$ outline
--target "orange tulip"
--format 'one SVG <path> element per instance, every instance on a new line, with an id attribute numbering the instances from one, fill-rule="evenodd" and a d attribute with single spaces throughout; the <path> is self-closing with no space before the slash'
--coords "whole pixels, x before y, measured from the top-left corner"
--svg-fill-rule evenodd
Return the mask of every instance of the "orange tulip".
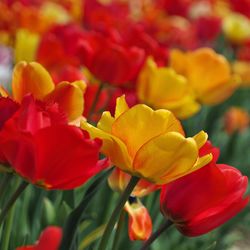
<path id="1" fill-rule="evenodd" d="M 67 82 L 62 82 L 56 85 L 56 87 L 49 73 L 41 64 L 34 62 L 29 63 L 22 61 L 16 65 L 13 72 L 12 85 L 13 97 L 17 102 L 21 102 L 24 96 L 29 93 L 33 95 L 35 99 L 41 100 L 45 100 L 53 102 L 57 102 L 62 110 L 66 113 L 70 121 L 74 120 L 81 116 L 83 112 L 84 102 L 83 95 L 85 91 L 86 85 L 85 81 L 76 81 L 71 83 Z"/>
<path id="2" fill-rule="evenodd" d="M 170 61 L 171 66 L 175 69 L 177 73 L 182 74 L 188 79 L 188 82 L 197 98 L 201 103 L 210 105 L 217 104 L 223 101 L 229 97 L 239 85 L 239 79 L 232 75 L 229 63 L 224 56 L 218 54 L 209 48 L 203 48 L 190 52 L 184 53 L 178 50 L 171 50 Z"/>

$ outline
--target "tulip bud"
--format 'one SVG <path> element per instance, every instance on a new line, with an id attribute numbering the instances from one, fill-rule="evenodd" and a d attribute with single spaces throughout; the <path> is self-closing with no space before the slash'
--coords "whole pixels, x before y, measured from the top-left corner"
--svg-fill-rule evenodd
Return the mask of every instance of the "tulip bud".
<path id="1" fill-rule="evenodd" d="M 250 121 L 248 112 L 241 108 L 235 107 L 231 107 L 226 113 L 224 116 L 224 125 L 225 129 L 228 134 L 231 134 L 237 131 L 243 132 L 249 125 L 249 121 Z"/>
<path id="2" fill-rule="evenodd" d="M 150 236 L 152 232 L 152 222 L 149 214 L 147 209 L 142 204 L 138 199 L 134 198 L 130 198 L 130 202 L 129 200 L 125 205 L 125 209 L 128 213 L 129 217 L 129 228 L 128 226 L 129 238 L 132 240 L 147 240 Z"/>

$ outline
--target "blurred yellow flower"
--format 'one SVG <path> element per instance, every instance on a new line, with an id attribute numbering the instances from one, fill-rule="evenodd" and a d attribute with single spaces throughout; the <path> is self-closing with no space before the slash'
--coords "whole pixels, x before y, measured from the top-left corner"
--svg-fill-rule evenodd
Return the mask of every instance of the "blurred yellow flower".
<path id="1" fill-rule="evenodd" d="M 201 48 L 194 51 L 185 53 L 175 49 L 171 51 L 170 60 L 170 65 L 175 69 L 177 73 L 183 74 L 187 78 L 189 86 L 192 88 L 197 100 L 204 104 L 212 105 L 217 104 L 223 101 L 229 97 L 239 85 L 239 81 L 238 77 L 232 74 L 229 62 L 228 62 L 224 56 L 218 54 L 209 48 Z"/>
<path id="2" fill-rule="evenodd" d="M 172 68 L 162 67 L 158 67 L 151 57 L 150 59 L 149 57 L 139 75 L 137 85 L 137 91 L 138 97 L 141 102 L 145 103 L 150 106 L 157 109 L 162 108 L 167 109 L 173 112 L 178 118 L 183 119 L 190 117 L 196 113 L 200 110 L 200 104 L 196 101 L 191 89 L 185 77 L 177 74 Z"/>
<path id="3" fill-rule="evenodd" d="M 230 14 L 224 17 L 222 26 L 225 36 L 230 40 L 235 43 L 242 43 L 249 39 L 250 37 L 250 20 L 245 16 L 238 13 L 230 13 Z"/>
<path id="4" fill-rule="evenodd" d="M 250 62 L 244 61 L 235 61 L 234 63 L 233 61 L 232 68 L 233 72 L 241 78 L 241 86 L 246 87 L 250 87 Z"/>
<path id="5" fill-rule="evenodd" d="M 34 61 L 36 57 L 36 53 L 40 39 L 40 35 L 36 33 L 34 33 L 28 30 L 24 29 L 18 29 L 16 33 L 16 37 L 15 41 L 14 50 L 15 55 L 14 55 L 16 63 L 21 61 L 25 61 L 30 62 Z"/>
<path id="6" fill-rule="evenodd" d="M 198 154 L 199 148 L 207 141 L 207 134 L 202 131 L 192 138 L 185 138 L 181 124 L 169 110 L 160 109 L 155 111 L 143 104 L 138 104 L 129 109 L 124 96 L 118 98 L 114 117 L 111 116 L 110 112 L 104 112 L 100 120 L 97 125 L 97 128 L 84 121 L 81 123 L 81 127 L 89 132 L 92 138 L 101 138 L 103 141 L 102 152 L 109 157 L 113 164 L 128 173 L 145 179 L 156 184 L 162 184 L 167 183 L 194 171 L 207 164 L 211 159 L 212 155 L 206 155 L 200 158 Z"/>

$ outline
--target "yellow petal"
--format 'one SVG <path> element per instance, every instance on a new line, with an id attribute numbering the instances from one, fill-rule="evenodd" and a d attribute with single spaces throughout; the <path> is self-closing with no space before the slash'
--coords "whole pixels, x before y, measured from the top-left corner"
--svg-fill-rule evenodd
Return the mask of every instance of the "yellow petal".
<path id="1" fill-rule="evenodd" d="M 115 120 L 111 115 L 110 112 L 106 111 L 102 114 L 101 118 L 98 123 L 97 126 L 99 129 L 105 131 L 103 132 L 111 133 L 111 131 L 112 125 Z"/>
<path id="2" fill-rule="evenodd" d="M 189 173 L 193 172 L 206 165 L 210 162 L 213 158 L 212 154 L 208 154 L 206 155 L 201 157 L 197 159 L 196 163 L 195 164 Z"/>
<path id="3" fill-rule="evenodd" d="M 198 149 L 200 149 L 206 142 L 208 138 L 208 136 L 206 132 L 202 131 L 201 131 L 194 136 L 193 137 L 193 138 L 195 141 L 197 145 Z"/>
<path id="4" fill-rule="evenodd" d="M 84 104 L 84 100 L 83 96 L 85 91 L 86 85 L 84 81 L 77 81 L 72 83 L 66 82 L 62 82 L 57 85 L 56 86 L 53 92 L 49 94 L 46 98 L 48 100 L 55 102 L 57 102 L 62 110 L 66 113 L 70 121 L 72 121 L 78 118 L 82 115 L 83 111 Z"/>
<path id="5" fill-rule="evenodd" d="M 14 68 L 13 72 L 12 85 L 13 96 L 16 101 L 21 102 L 21 101 L 25 94 L 32 93 L 35 98 L 40 100 L 42 99 L 54 89 L 54 84 L 50 75 L 47 71 L 41 64 L 34 62 L 29 63 L 22 61 L 17 64 Z"/>
<path id="6" fill-rule="evenodd" d="M 198 149 L 195 140 L 192 138 L 186 138 L 180 134 L 175 132 L 170 132 L 158 136 L 152 139 L 146 143 L 140 148 L 135 157 L 133 163 L 134 171 L 145 178 L 157 184 L 162 184 L 167 183 L 188 173 L 193 167 L 198 157 Z"/>
<path id="7" fill-rule="evenodd" d="M 126 95 L 121 95 L 123 96 L 118 97 L 116 100 L 115 118 L 116 119 L 123 113 L 129 109 L 129 108 L 126 101 L 125 96 Z"/>
<path id="8" fill-rule="evenodd" d="M 154 137 L 167 132 L 174 131 L 184 134 L 182 127 L 180 123 L 170 111 L 164 110 L 159 110 L 155 111 L 143 104 L 139 104 L 126 111 L 115 120 L 112 126 L 112 134 L 122 140 L 127 147 L 129 153 L 132 159 L 133 159 L 136 153 L 141 146 Z"/>
<path id="9" fill-rule="evenodd" d="M 81 124 L 81 128 L 89 132 L 91 138 L 98 138 L 102 139 L 103 143 L 101 151 L 107 156 L 108 156 L 113 164 L 126 172 L 131 172 L 132 168 L 132 162 L 127 151 L 127 149 L 124 143 L 120 140 L 114 136 L 103 131 L 93 126 L 86 122 L 82 122 Z"/>

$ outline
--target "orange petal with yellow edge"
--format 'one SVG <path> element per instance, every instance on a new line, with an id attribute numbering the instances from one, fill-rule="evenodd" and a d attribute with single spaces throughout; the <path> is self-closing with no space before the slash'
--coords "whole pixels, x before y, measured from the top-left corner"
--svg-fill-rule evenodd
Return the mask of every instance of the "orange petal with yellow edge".
<path id="1" fill-rule="evenodd" d="M 24 96 L 29 93 L 33 95 L 35 99 L 41 100 L 42 99 L 51 92 L 52 92 L 54 88 L 54 84 L 50 75 L 48 72 L 41 64 L 34 62 L 28 63 L 23 61 L 16 64 L 13 71 L 12 86 L 13 96 L 16 101 L 21 102 Z"/>
<path id="2" fill-rule="evenodd" d="M 83 81 L 76 81 L 71 83 L 67 82 L 62 82 L 56 85 L 54 91 L 47 96 L 46 99 L 50 101 L 56 102 L 58 103 L 60 108 L 66 113 L 69 120 L 71 121 L 76 119 L 82 115 L 84 106 L 84 94 L 86 86 L 85 82 Z"/>

